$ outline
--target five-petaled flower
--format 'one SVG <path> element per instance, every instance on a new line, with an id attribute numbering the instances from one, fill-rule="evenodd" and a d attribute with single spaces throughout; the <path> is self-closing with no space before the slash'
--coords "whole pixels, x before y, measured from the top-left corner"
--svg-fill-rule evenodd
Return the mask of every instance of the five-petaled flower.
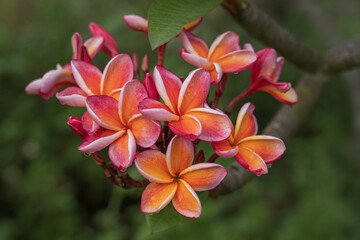
<path id="1" fill-rule="evenodd" d="M 171 200 L 176 211 L 189 218 L 196 218 L 200 216 L 201 212 L 201 203 L 195 191 L 206 191 L 215 188 L 223 179 L 227 173 L 225 169 L 221 165 L 213 163 L 201 163 L 192 165 L 194 154 L 194 150 L 192 142 L 180 136 L 175 136 L 169 143 L 166 155 L 158 150 L 149 150 L 139 153 L 136 157 L 135 164 L 140 174 L 147 178 L 151 183 L 147 186 L 142 195 L 141 202 L 141 211 L 145 213 L 153 213 L 158 212 L 166 206 Z"/>
<path id="2" fill-rule="evenodd" d="M 285 146 L 282 140 L 275 137 L 263 135 L 257 135 L 258 127 L 255 116 L 253 115 L 254 107 L 251 103 L 246 103 L 241 109 L 238 115 L 234 131 L 233 132 L 229 139 L 223 141 L 211 143 L 216 154 L 222 157 L 227 158 L 233 157 L 245 168 L 258 175 L 266 174 L 268 171 L 267 164 L 271 163 L 278 159 L 285 151 Z"/>
<path id="3" fill-rule="evenodd" d="M 263 49 L 257 52 L 256 54 L 258 58 L 254 64 L 250 67 L 251 75 L 251 83 L 248 89 L 248 95 L 258 91 L 262 91 L 266 92 L 270 94 L 279 101 L 285 104 L 292 105 L 297 103 L 298 99 L 295 90 L 291 88 L 291 84 L 286 82 L 278 82 L 282 67 L 286 60 L 282 57 L 277 57 L 276 51 L 271 48 Z"/>
<path id="4" fill-rule="evenodd" d="M 63 66 L 58 64 L 55 70 L 51 70 L 45 74 L 42 78 L 32 81 L 26 88 L 26 92 L 29 94 L 39 94 L 43 99 L 48 99 L 52 96 L 61 88 L 67 86 L 76 85 L 75 81 L 72 75 L 71 65 L 67 64 Z M 81 60 L 86 62 L 91 63 L 91 60 L 97 53 L 101 48 L 103 44 L 103 37 L 99 36 L 92 37 L 83 44 L 82 38 L 79 33 L 75 33 L 72 37 L 71 40 L 73 51 L 73 60 Z"/>
<path id="5" fill-rule="evenodd" d="M 56 94 L 57 97 L 61 104 L 84 107 L 86 106 L 86 99 L 88 96 L 99 95 L 107 95 L 112 97 L 117 100 L 119 99 L 120 89 L 129 81 L 133 79 L 133 67 L 131 59 L 128 54 L 119 54 L 110 60 L 106 66 L 103 73 L 96 67 L 83 61 L 75 60 L 71 61 L 71 66 L 74 78 L 77 86 L 71 86 Z M 82 115 L 83 128 L 90 134 L 94 133 L 100 127 L 92 120 L 87 111 Z"/>
<path id="6" fill-rule="evenodd" d="M 256 59 L 256 54 L 251 49 L 247 49 L 247 44 L 244 49 L 240 49 L 239 42 L 239 36 L 232 32 L 226 32 L 216 38 L 209 50 L 206 43 L 201 39 L 189 32 L 184 30 L 180 34 L 180 39 L 185 49 L 180 49 L 180 54 L 183 59 L 192 65 L 209 70 L 211 74 L 211 84 L 217 84 L 221 79 L 223 73 L 232 73 L 241 71 L 248 68 Z"/>
<path id="7" fill-rule="evenodd" d="M 139 109 L 142 114 L 150 119 L 169 122 L 169 127 L 174 133 L 193 140 L 197 139 L 210 142 L 224 140 L 230 136 L 232 129 L 231 121 L 222 111 L 205 107 L 205 103 L 210 87 L 210 75 L 208 71 L 201 69 L 196 70 L 191 72 L 182 84 L 180 79 L 162 66 L 159 65 L 154 68 L 154 79 L 157 91 L 165 104 L 150 98 L 143 100 L 139 105 Z"/>
<path id="8" fill-rule="evenodd" d="M 98 52 L 101 49 L 107 54 L 112 57 L 120 53 L 119 52 L 116 43 L 111 34 L 99 25 L 95 23 L 90 23 L 89 27 L 91 32 L 93 36 L 84 43 L 79 33 L 76 33 L 72 36 L 71 40 L 73 51 L 73 55 L 72 60 L 80 60 L 91 64 L 91 60 Z M 42 78 L 37 79 L 31 82 L 26 88 L 26 92 L 29 94 L 39 94 L 42 98 L 47 99 L 54 95 L 57 91 L 63 87 L 68 86 L 76 85 L 75 81 L 72 74 L 72 70 L 70 64 L 63 65 L 65 66 L 57 65 L 56 70 L 51 70 L 45 74 Z"/>
<path id="9" fill-rule="evenodd" d="M 87 135 L 82 143 L 79 147 L 79 151 L 92 153 L 109 146 L 109 157 L 115 166 L 121 169 L 125 169 L 130 166 L 134 158 L 136 151 L 136 144 L 144 148 L 148 148 L 155 144 L 160 134 L 161 128 L 160 124 L 143 116 L 139 113 L 138 106 L 139 102 L 148 96 L 147 92 L 143 84 L 138 80 L 133 80 L 126 83 L 122 89 L 120 94 L 119 101 L 109 96 L 104 95 L 87 97 L 86 102 L 87 111 L 93 120 L 103 128 L 92 134 Z"/>

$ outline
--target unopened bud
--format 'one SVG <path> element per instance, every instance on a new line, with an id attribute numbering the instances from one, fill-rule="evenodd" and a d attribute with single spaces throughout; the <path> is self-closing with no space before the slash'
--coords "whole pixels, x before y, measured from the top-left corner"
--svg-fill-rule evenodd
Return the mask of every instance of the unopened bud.
<path id="1" fill-rule="evenodd" d="M 77 117 L 73 117 L 71 115 L 68 119 L 67 123 L 70 127 L 79 137 L 84 138 L 87 134 L 82 125 L 81 119 Z"/>
<path id="2" fill-rule="evenodd" d="M 133 30 L 140 32 L 146 33 L 147 35 L 148 31 L 148 20 L 136 15 L 124 15 L 123 18 L 127 26 Z"/>
<path id="3" fill-rule="evenodd" d="M 138 57 L 136 53 L 133 53 L 132 58 L 134 73 L 136 79 L 139 79 L 139 61 Z"/>
<path id="4" fill-rule="evenodd" d="M 200 150 L 197 154 L 195 160 L 196 165 L 198 163 L 203 163 L 205 160 L 205 156 L 203 150 Z"/>
<path id="5" fill-rule="evenodd" d="M 145 54 L 142 60 L 142 64 L 141 68 L 142 66 L 142 71 L 144 74 L 144 76 L 147 72 L 148 74 L 149 66 L 149 59 L 147 54 Z"/>

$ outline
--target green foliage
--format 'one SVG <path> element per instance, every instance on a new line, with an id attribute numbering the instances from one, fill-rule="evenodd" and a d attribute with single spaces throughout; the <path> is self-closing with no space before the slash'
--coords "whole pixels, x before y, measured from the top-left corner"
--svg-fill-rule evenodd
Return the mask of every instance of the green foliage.
<path id="1" fill-rule="evenodd" d="M 221 3 L 221 0 L 179 0 L 175 1 L 171 0 L 155 0 L 151 6 L 149 12 L 149 25 L 148 27 L 150 43 L 151 43 L 152 49 L 154 49 L 169 41 L 170 40 L 180 33 L 184 25 L 191 22 L 204 15 L 211 10 Z"/>
<path id="2" fill-rule="evenodd" d="M 170 202 L 165 208 L 158 213 L 151 214 L 147 214 L 145 215 L 146 221 L 149 227 L 152 234 L 162 232 L 170 229 L 175 227 L 180 224 L 184 223 L 188 221 L 196 221 L 183 216 L 176 211 Z M 202 205 L 204 204 L 208 197 L 208 196 L 207 192 L 201 192 L 196 194 L 198 195 L 198 196 Z"/>
<path id="3" fill-rule="evenodd" d="M 151 214 L 146 214 L 146 221 L 150 229 L 151 233 L 156 233 L 164 231 L 172 228 L 177 226 L 179 224 L 183 223 L 189 219 L 181 215 L 177 212 L 176 212 L 171 203 L 170 204 L 158 213 Z"/>

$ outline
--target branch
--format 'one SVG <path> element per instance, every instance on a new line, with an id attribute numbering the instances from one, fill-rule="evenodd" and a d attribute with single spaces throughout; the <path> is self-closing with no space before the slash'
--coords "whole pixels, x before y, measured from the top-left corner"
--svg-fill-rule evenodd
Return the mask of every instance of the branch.
<path id="1" fill-rule="evenodd" d="M 326 59 L 327 65 L 328 66 L 324 69 L 327 71 L 336 73 L 356 67 L 360 66 L 360 36 L 359 38 L 340 46 L 333 49 L 324 54 L 324 59 Z"/>
<path id="2" fill-rule="evenodd" d="M 273 19 L 253 5 L 247 2 L 240 0 L 224 0 L 222 5 L 235 19 L 240 25 L 258 40 L 274 48 L 289 61 L 310 72 L 315 72 L 322 63 L 322 56 L 318 53 L 307 46 L 302 42 L 298 40 L 284 28 L 277 24 Z"/>

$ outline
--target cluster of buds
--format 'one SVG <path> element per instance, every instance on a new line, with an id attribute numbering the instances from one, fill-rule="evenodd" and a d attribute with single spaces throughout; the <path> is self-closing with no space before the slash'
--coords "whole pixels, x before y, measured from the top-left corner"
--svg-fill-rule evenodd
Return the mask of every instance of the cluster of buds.
<path id="1" fill-rule="evenodd" d="M 141 204 L 141 211 L 145 213 L 159 212 L 171 201 L 176 211 L 189 218 L 196 218 L 200 216 L 202 206 L 195 191 L 207 191 L 216 187 L 225 177 L 227 172 L 223 166 L 214 162 L 217 156 L 228 158 L 234 157 L 245 168 L 257 175 L 268 173 L 267 165 L 278 159 L 285 152 L 285 146 L 282 140 L 273 136 L 257 135 L 257 122 L 253 112 L 255 107 L 250 103 L 245 103 L 239 112 L 234 128 L 229 116 L 235 105 L 254 92 L 263 91 L 270 93 L 278 100 L 286 104 L 295 104 L 297 100 L 296 94 L 289 83 L 279 83 L 278 81 L 284 59 L 277 56 L 274 49 L 265 49 L 255 52 L 250 44 L 246 44 L 241 49 L 239 45 L 239 36 L 232 32 L 226 32 L 217 37 L 210 47 L 201 39 L 190 32 L 203 20 L 199 19 L 184 26 L 183 31 L 178 35 L 184 48 L 179 51 L 182 59 L 199 68 L 190 72 L 185 79 L 177 76 L 163 66 L 166 43 L 158 48 L 158 63 L 150 74 L 148 57 L 144 56 L 141 66 L 135 53 L 132 58 L 127 54 L 120 53 L 117 45 L 110 33 L 96 23 L 90 23 L 92 37 L 84 43 L 80 35 L 76 32 L 72 38 L 73 57 L 70 63 L 48 72 L 41 78 L 33 81 L 26 88 L 27 94 L 38 94 L 46 100 L 55 94 L 61 104 L 86 108 L 82 117 L 69 117 L 68 122 L 71 129 L 84 140 L 78 148 L 82 152 L 90 154 L 98 164 L 102 166 L 113 183 L 125 187 L 146 187 L 142 195 Z M 251 85 L 231 101 L 228 107 L 223 111 L 216 107 L 226 87 L 226 74 L 235 73 L 249 68 L 251 72 Z M 148 21 L 140 16 L 128 15 L 123 18 L 131 29 L 148 34 Z M 92 64 L 92 58 L 101 50 L 111 58 L 102 72 Z M 206 161 L 202 150 L 197 150 L 199 141 L 211 142 L 215 153 Z M 134 180 L 125 171 L 134 163 L 144 180 Z M 211 85 L 216 85 L 215 99 L 208 102 L 208 96 Z M 108 147 L 109 162 L 100 156 L 97 152 Z"/>

